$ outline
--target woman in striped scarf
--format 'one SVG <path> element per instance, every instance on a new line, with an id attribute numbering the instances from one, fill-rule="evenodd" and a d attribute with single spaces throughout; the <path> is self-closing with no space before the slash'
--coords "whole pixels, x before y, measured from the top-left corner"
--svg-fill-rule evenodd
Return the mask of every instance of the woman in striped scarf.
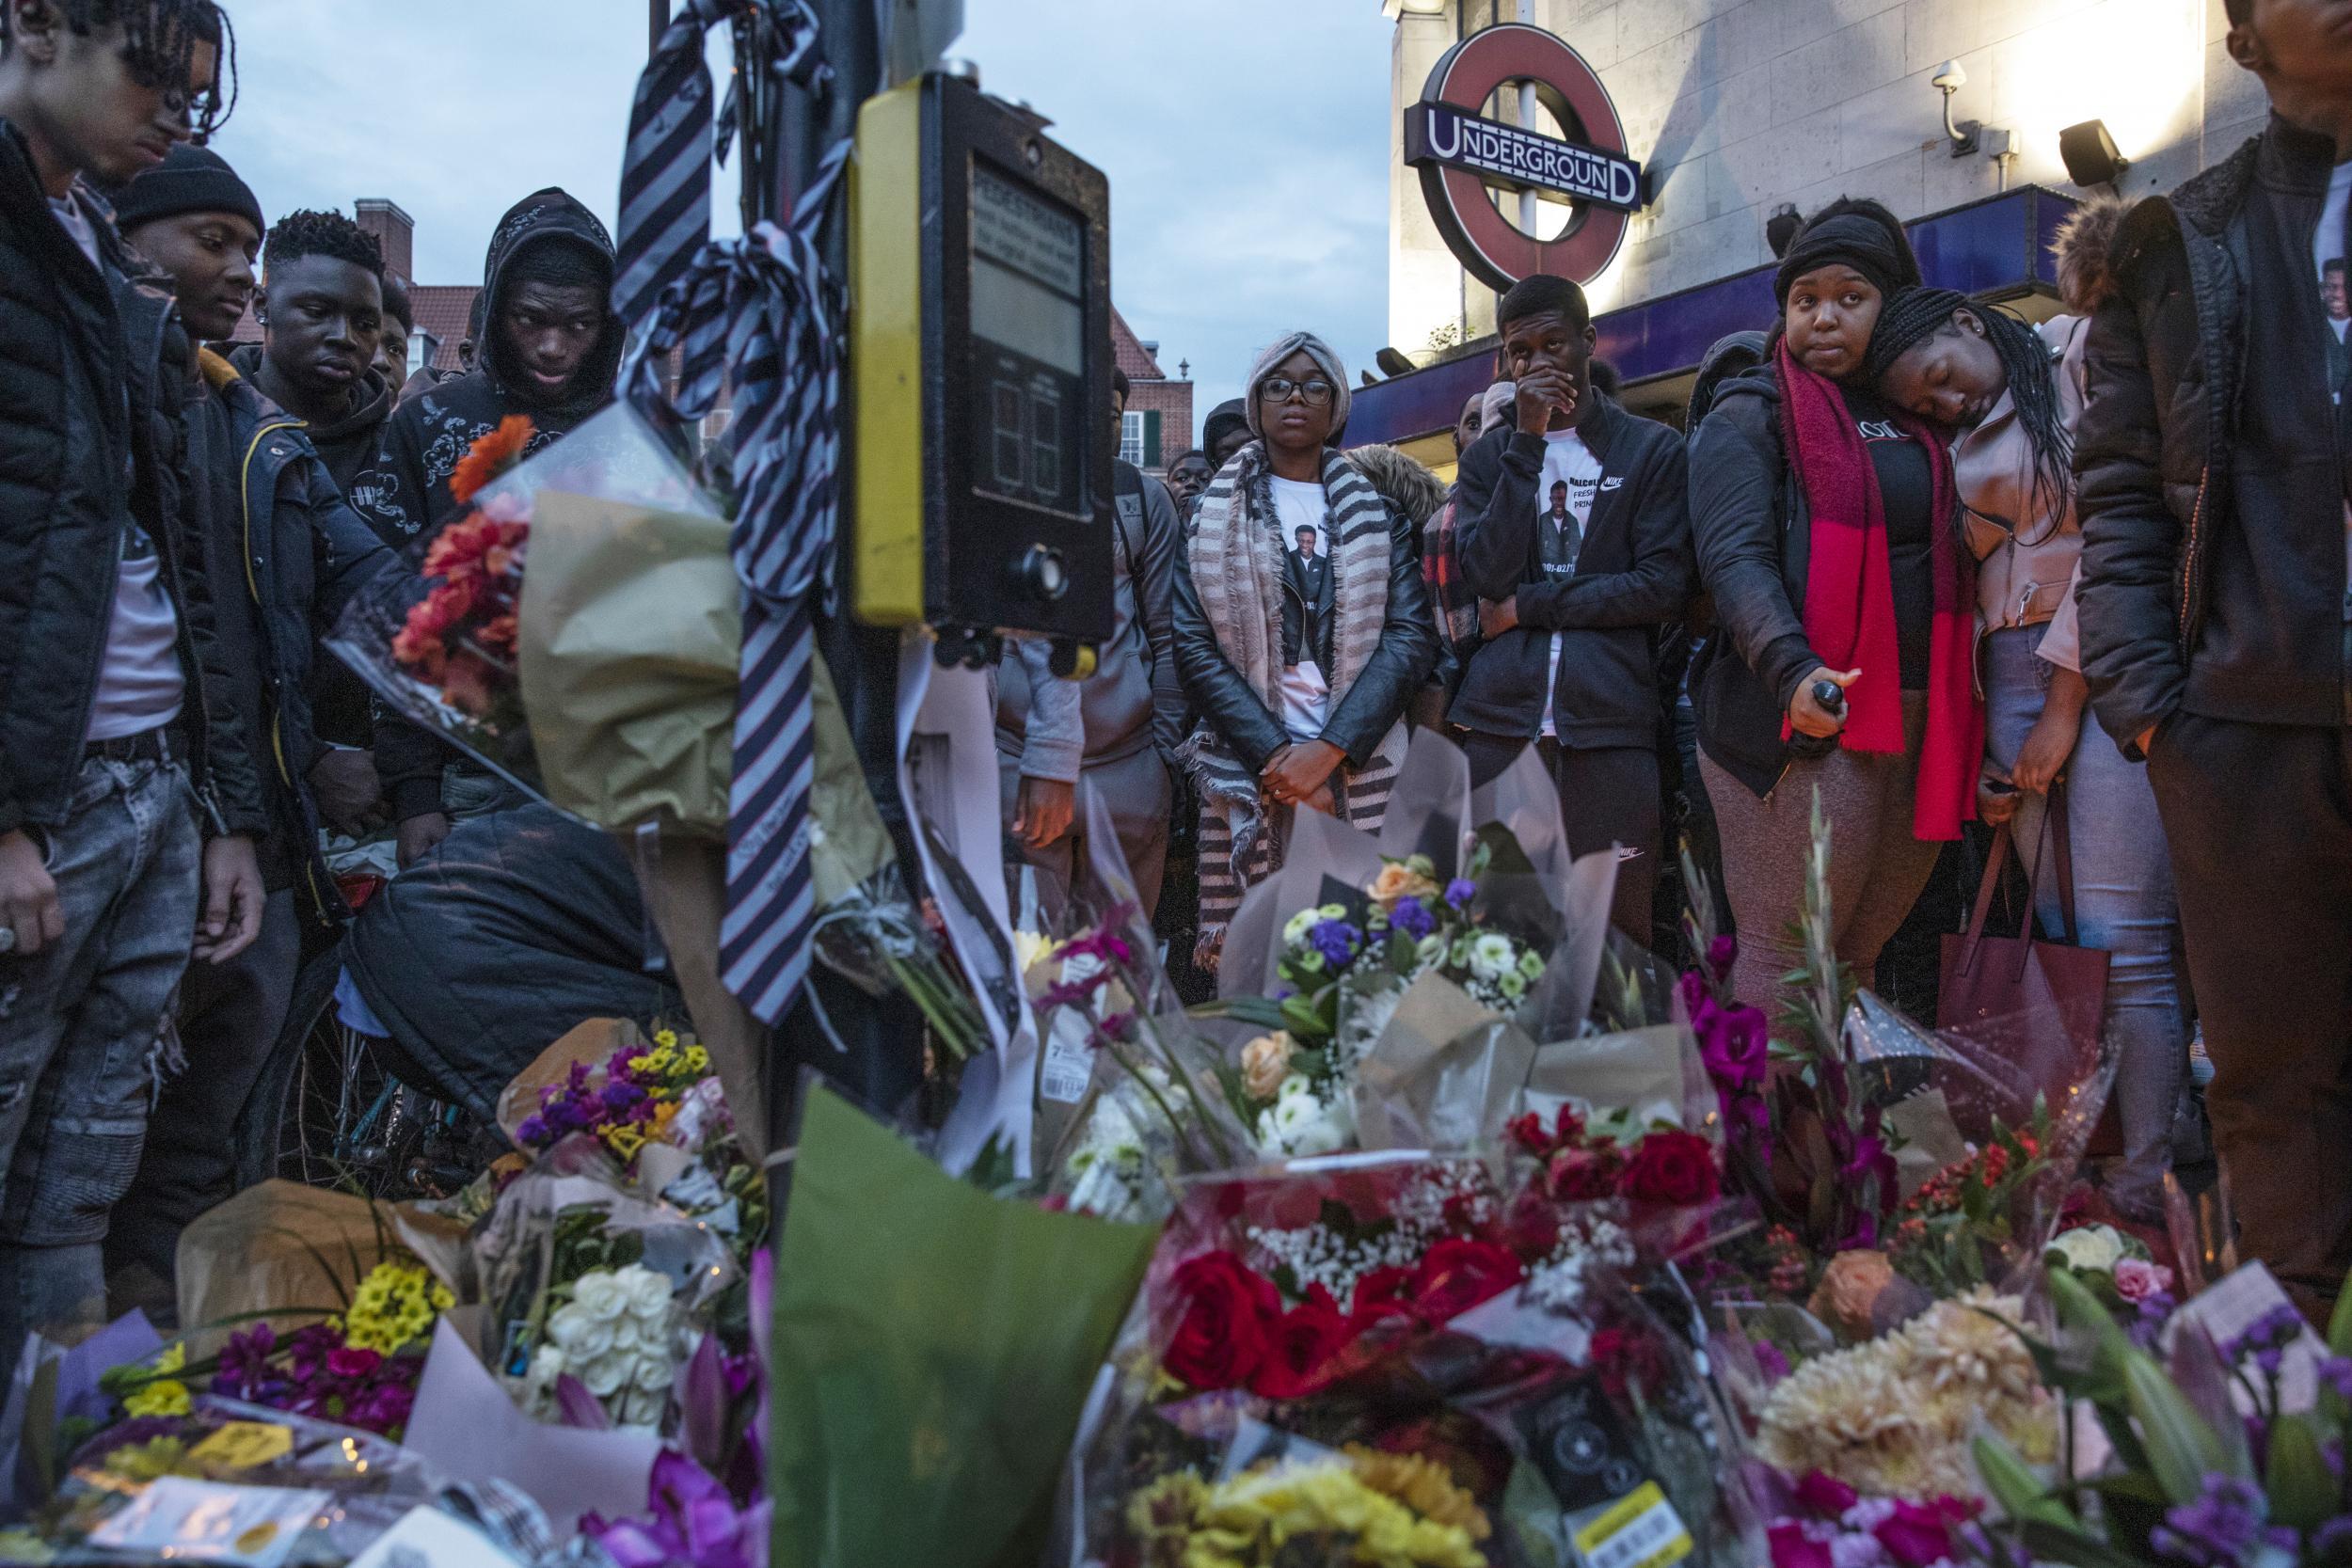
<path id="1" fill-rule="evenodd" d="M 1316 336 L 1299 331 L 1267 348 L 1252 369 L 1245 402 L 1252 439 L 1226 464 L 1204 496 L 1175 577 L 1173 619 L 1177 669 L 1202 719 L 1184 749 L 1200 799 L 1200 922 L 1197 963 L 1214 970 L 1227 926 L 1246 889 L 1279 865 L 1294 813 L 1301 808 L 1332 814 L 1368 832 L 1377 830 L 1406 742 L 1404 708 L 1435 665 L 1437 646 L 1413 528 L 1334 450 L 1349 411 L 1348 375 L 1335 353 Z"/>

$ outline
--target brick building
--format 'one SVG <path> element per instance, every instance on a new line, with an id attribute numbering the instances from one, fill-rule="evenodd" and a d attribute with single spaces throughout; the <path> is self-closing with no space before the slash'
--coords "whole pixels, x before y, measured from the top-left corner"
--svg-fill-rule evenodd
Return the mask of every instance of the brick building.
<path id="1" fill-rule="evenodd" d="M 1120 456 L 1153 475 L 1162 475 L 1168 463 L 1193 445 L 1193 384 L 1185 374 L 1189 363 L 1179 363 L 1179 378 L 1170 379 L 1158 362 L 1158 342 L 1140 341 L 1114 307 L 1112 321 L 1115 363 L 1130 379 L 1131 390 L 1122 428 Z"/>
<path id="2" fill-rule="evenodd" d="M 411 372 L 430 364 L 436 370 L 452 372 L 462 368 L 459 350 L 479 287 L 478 283 L 426 285 L 414 281 L 414 219 L 390 199 L 362 198 L 354 201 L 355 222 L 379 241 L 388 273 L 407 287 L 416 322 L 410 343 Z M 231 339 L 238 342 L 259 342 L 262 335 L 249 309 Z"/>

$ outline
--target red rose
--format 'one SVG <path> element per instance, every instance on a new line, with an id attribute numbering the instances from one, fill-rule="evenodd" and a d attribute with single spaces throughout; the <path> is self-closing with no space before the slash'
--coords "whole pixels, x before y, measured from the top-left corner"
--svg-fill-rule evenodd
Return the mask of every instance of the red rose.
<path id="1" fill-rule="evenodd" d="M 1424 1257 L 1413 1280 L 1414 1311 L 1431 1326 L 1442 1323 L 1519 1284 L 1524 1271 L 1518 1258 L 1506 1248 L 1492 1242 L 1450 1237 L 1435 1243 Z"/>
<path id="2" fill-rule="evenodd" d="M 1281 1317 L 1271 1332 L 1265 1356 L 1248 1384 L 1252 1392 L 1277 1400 L 1297 1399 L 1311 1393 L 1327 1383 L 1337 1356 L 1354 1339 L 1356 1331 L 1327 1288 L 1319 1284 L 1311 1287 L 1307 1298 Z"/>
<path id="3" fill-rule="evenodd" d="M 1554 1155 L 1545 1175 L 1552 1197 L 1563 1202 L 1592 1201 L 1617 1196 L 1621 1163 L 1613 1146 L 1605 1144 L 1598 1147 L 1568 1149 Z"/>
<path id="4" fill-rule="evenodd" d="M 1358 1333 L 1383 1320 L 1413 1317 L 1413 1270 L 1392 1265 L 1373 1269 L 1360 1277 L 1354 1291 L 1351 1315 Z"/>
<path id="5" fill-rule="evenodd" d="M 1720 1176 L 1711 1144 L 1700 1135 L 1677 1130 L 1651 1132 L 1636 1146 L 1622 1175 L 1620 1192 L 1630 1199 L 1681 1207 L 1710 1201 L 1720 1194 Z"/>
<path id="6" fill-rule="evenodd" d="M 1249 1268 L 1236 1254 L 1222 1250 L 1195 1257 L 1178 1267 L 1171 1281 L 1173 1291 L 1187 1304 L 1163 1362 L 1168 1373 L 1199 1391 L 1214 1391 L 1244 1386 L 1267 1356 L 1269 1333 L 1280 1317 L 1279 1295 L 1272 1283 Z"/>

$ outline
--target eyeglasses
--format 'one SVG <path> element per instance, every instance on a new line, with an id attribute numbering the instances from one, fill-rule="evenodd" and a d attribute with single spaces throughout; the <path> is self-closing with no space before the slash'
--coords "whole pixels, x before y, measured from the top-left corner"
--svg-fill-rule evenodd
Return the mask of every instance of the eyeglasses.
<path id="1" fill-rule="evenodd" d="M 1324 407 L 1331 403 L 1335 389 L 1329 382 L 1319 379 L 1297 382 L 1277 375 L 1261 384 L 1259 396 L 1267 404 L 1279 404 L 1291 401 L 1295 393 L 1309 407 Z"/>

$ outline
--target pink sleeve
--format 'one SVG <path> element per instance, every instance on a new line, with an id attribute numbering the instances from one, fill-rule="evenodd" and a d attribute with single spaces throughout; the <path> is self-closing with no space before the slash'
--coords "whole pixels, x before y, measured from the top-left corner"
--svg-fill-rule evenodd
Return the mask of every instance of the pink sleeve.
<path id="1" fill-rule="evenodd" d="M 2081 562 L 2078 556 L 2065 594 L 2036 648 L 2037 657 L 2052 665 L 2081 673 L 2079 631 L 2076 599 L 2081 578 Z"/>

